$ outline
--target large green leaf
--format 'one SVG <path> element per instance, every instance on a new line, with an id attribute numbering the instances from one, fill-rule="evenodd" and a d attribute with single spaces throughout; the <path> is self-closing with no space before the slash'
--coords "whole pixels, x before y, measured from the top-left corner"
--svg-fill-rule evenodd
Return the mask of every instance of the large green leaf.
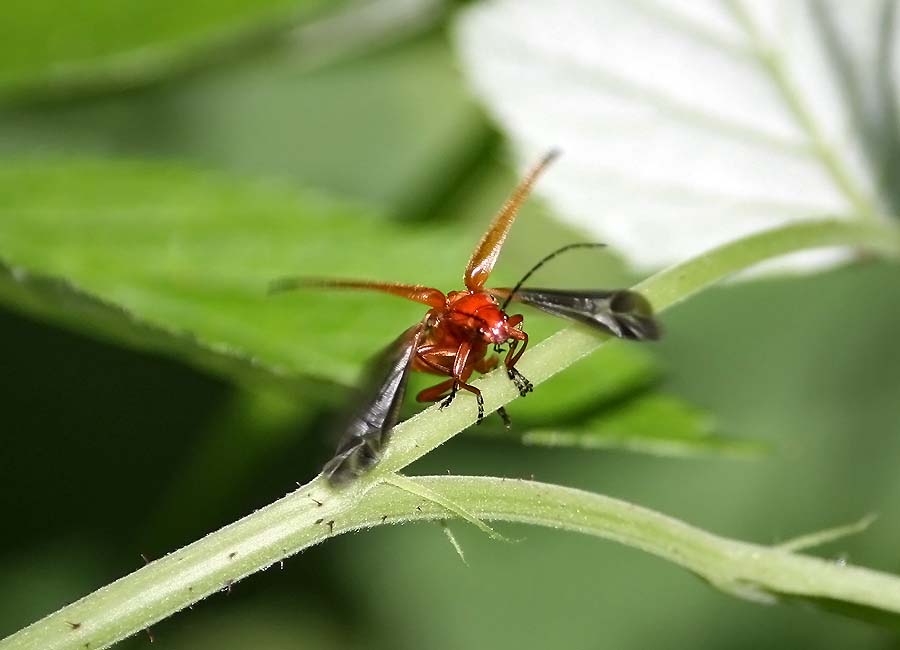
<path id="1" fill-rule="evenodd" d="M 14 95 L 29 91 L 52 93 L 87 85 L 133 84 L 156 78 L 207 57 L 213 51 L 260 39 L 334 4 L 316 0 L 132 0 L 122 2 L 108 2 L 104 0 L 84 0 L 77 2 L 53 2 L 49 0 L 6 0 L 0 10 L 0 95 Z"/>
<path id="2" fill-rule="evenodd" d="M 321 376 L 343 382 L 351 379 L 363 361 L 425 312 L 421 306 L 385 295 L 313 290 L 269 297 L 266 286 L 273 278 L 291 274 L 330 275 L 425 283 L 447 289 L 455 287 L 472 246 L 512 180 L 505 174 L 485 173 L 489 186 L 458 208 L 473 218 L 404 225 L 375 217 L 372 209 L 271 183 L 237 181 L 232 177 L 156 163 L 56 160 L 0 164 L 0 297 L 19 308 L 125 342 L 173 351 L 180 358 L 229 373 L 250 371 Z M 634 349 L 611 351 L 608 370 L 583 365 L 575 388 L 567 398 L 553 400 L 559 408 L 590 398 L 591 386 L 606 385 L 600 392 L 616 393 L 618 386 L 655 376 L 652 361 Z M 497 271 L 498 283 L 508 283 L 544 250 L 564 237 L 530 208 L 520 221 Z M 529 330 L 536 341 L 559 326 L 561 321 L 528 315 Z M 609 265 L 596 255 L 576 260 L 584 276 L 598 268 L 599 285 Z M 542 280 L 564 282 L 569 273 L 563 261 L 542 271 Z"/>
<path id="3" fill-rule="evenodd" d="M 0 300 L 26 312 L 137 347 L 153 349 L 244 382 L 272 384 L 308 398 L 318 393 L 310 379 L 351 383 L 363 362 L 405 327 L 423 315 L 423 307 L 387 296 L 335 291 L 310 290 L 292 295 L 267 296 L 269 281 L 286 274 L 357 276 L 454 287 L 473 238 L 466 223 L 447 221 L 415 227 L 375 218 L 371 210 L 306 192 L 302 194 L 273 184 L 237 182 L 230 178 L 159 164 L 60 161 L 0 166 Z M 655 453 L 735 452 L 735 445 L 711 435 L 702 416 L 678 402 L 631 398 L 645 392 L 659 376 L 658 366 L 642 347 L 613 344 L 516 404 L 513 414 L 528 443 L 623 447 Z M 560 322 L 528 314 L 529 330 L 536 341 Z M 613 400 L 625 405 L 610 415 L 608 405 Z M 565 428 L 551 433 L 532 430 L 549 426 Z"/>
<path id="4" fill-rule="evenodd" d="M 424 225 L 405 225 L 377 218 L 371 209 L 270 183 L 240 182 L 229 176 L 202 173 L 182 167 L 149 163 L 58 160 L 1 165 L 0 177 L 0 299 L 20 309 L 129 344 L 167 351 L 179 358 L 229 375 L 277 377 L 297 374 L 327 378 L 344 383 L 353 379 L 361 363 L 424 313 L 424 307 L 388 296 L 349 292 L 312 290 L 288 295 L 267 296 L 270 280 L 292 274 L 331 275 L 426 283 L 447 289 L 457 286 L 462 267 L 490 212 L 475 223 L 441 220 Z M 620 386 L 655 376 L 652 361 L 635 350 L 624 350 L 611 354 L 607 370 L 587 364 L 578 375 L 577 388 L 561 386 L 541 410 L 590 399 L 591 384 L 613 394 Z M 530 329 L 537 340 L 560 324 L 529 314 Z M 521 239 L 510 248 L 511 265 L 535 254 L 522 251 L 534 247 Z M 524 235 L 547 228 L 529 215 L 521 222 Z M 470 208 L 479 214 L 490 209 L 479 201 Z M 508 281 L 509 269 L 497 270 L 500 281 Z"/>
<path id="5" fill-rule="evenodd" d="M 124 327 L 142 344 L 151 339 L 153 348 L 174 347 L 179 358 L 196 349 L 217 359 L 239 359 L 242 368 L 267 367 L 270 374 L 305 374 L 350 382 L 362 361 L 423 313 L 421 306 L 384 296 L 312 291 L 294 295 L 267 296 L 267 282 L 284 274 L 349 275 L 417 282 L 452 283 L 471 243 L 447 224 L 427 228 L 405 228 L 374 217 L 368 209 L 269 184 L 236 182 L 232 178 L 194 172 L 183 168 L 145 163 L 59 162 L 7 165 L 0 168 L 0 257 L 7 266 L 2 297 L 24 309 L 78 321 L 89 332 L 102 322 L 107 333 L 120 338 Z"/>
<path id="6" fill-rule="evenodd" d="M 230 178 L 159 164 L 58 161 L 0 166 L 0 300 L 29 313 L 134 346 L 153 349 L 244 382 L 265 382 L 311 398 L 315 390 L 306 379 L 323 378 L 336 383 L 351 383 L 361 364 L 402 329 L 423 315 L 423 307 L 387 296 L 314 289 L 292 295 L 267 296 L 267 283 L 285 274 L 336 275 L 454 286 L 472 240 L 468 223 L 446 221 L 414 227 L 374 218 L 371 210 L 270 184 L 237 182 Z M 529 443 L 621 446 L 659 453 L 661 449 L 716 450 L 724 446 L 701 425 L 705 421 L 684 405 L 631 397 L 644 393 L 659 377 L 659 368 L 644 348 L 631 344 L 613 345 L 542 387 L 512 409 L 520 431 L 550 426 L 577 427 L 579 432 L 530 432 L 524 440 Z M 528 313 L 529 330 L 536 341 L 559 325 L 560 321 Z M 605 435 L 581 423 L 597 416 Z M 625 404 L 609 421 L 609 402 Z M 416 383 L 424 386 L 432 378 L 420 377 Z"/>

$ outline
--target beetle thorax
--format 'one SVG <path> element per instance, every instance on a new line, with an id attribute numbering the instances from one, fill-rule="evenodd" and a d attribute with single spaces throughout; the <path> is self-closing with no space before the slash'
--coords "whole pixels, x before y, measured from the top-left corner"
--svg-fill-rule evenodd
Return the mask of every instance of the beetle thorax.
<path id="1" fill-rule="evenodd" d="M 447 307 L 444 317 L 445 322 L 456 331 L 457 335 L 463 338 L 471 338 L 479 335 L 486 343 L 497 344 L 506 342 L 510 337 L 506 314 L 500 308 L 493 296 L 483 291 L 455 291 L 449 293 L 447 297 Z"/>

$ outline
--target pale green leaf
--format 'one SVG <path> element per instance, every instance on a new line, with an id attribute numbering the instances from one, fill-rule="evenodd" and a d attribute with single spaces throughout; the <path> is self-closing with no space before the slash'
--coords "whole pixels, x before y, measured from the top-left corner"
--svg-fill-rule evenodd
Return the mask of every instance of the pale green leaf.
<path id="1" fill-rule="evenodd" d="M 552 146 L 565 152 L 558 166 L 538 188 L 562 218 L 618 248 L 639 268 L 657 268 L 680 261 L 722 243 L 774 226 L 831 215 L 882 221 L 898 214 L 897 163 L 900 158 L 900 122 L 897 117 L 900 34 L 895 3 L 885 0 L 798 2 L 739 0 L 688 2 L 681 0 L 564 0 L 550 4 L 494 0 L 475 4 L 461 14 L 456 39 L 467 76 L 497 122 L 511 140 L 524 167 Z M 793 258 L 790 269 L 846 258 L 846 251 L 831 250 Z"/>

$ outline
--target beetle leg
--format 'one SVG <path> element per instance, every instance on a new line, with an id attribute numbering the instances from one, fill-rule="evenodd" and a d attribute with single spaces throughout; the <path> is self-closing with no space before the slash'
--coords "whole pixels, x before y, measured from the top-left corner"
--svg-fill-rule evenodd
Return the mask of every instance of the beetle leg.
<path id="1" fill-rule="evenodd" d="M 466 382 L 472 374 L 474 367 L 482 359 L 477 360 L 471 359 L 472 346 L 470 342 L 464 341 L 460 345 L 454 361 L 453 374 L 457 381 L 448 400 L 443 406 L 451 401 L 455 395 L 456 390 L 460 388 L 464 389 L 475 395 L 476 399 L 478 412 L 476 424 L 481 424 L 484 416 L 484 401 L 480 390 Z"/>
<path id="2" fill-rule="evenodd" d="M 418 402 L 437 402 L 443 400 L 440 405 L 441 409 L 445 408 L 451 404 L 457 393 L 461 388 L 470 392 L 476 397 L 478 409 L 478 425 L 482 421 L 484 414 L 483 398 L 480 390 L 473 386 L 456 378 L 451 378 L 447 380 L 421 391 L 416 398 Z"/>
<path id="3" fill-rule="evenodd" d="M 481 391 L 477 388 L 471 385 L 461 381 L 457 381 L 457 387 L 464 389 L 474 394 L 476 398 L 478 412 L 477 417 L 476 424 L 480 425 L 484 417 L 484 400 Z M 452 396 L 456 395 L 454 391 L 448 399 L 452 400 Z"/>
<path id="4" fill-rule="evenodd" d="M 434 386 L 421 391 L 417 396 L 417 400 L 423 402 L 436 402 L 443 399 L 440 405 L 441 410 L 450 405 L 460 389 L 470 392 L 476 397 L 478 412 L 478 425 L 484 418 L 484 401 L 480 390 L 466 382 L 475 368 L 483 359 L 471 364 L 471 343 L 463 342 L 451 355 L 446 348 L 427 349 L 424 355 L 419 353 L 418 359 L 424 365 L 442 374 L 449 374 L 451 378 Z M 429 357 L 434 355 L 441 357 L 448 357 L 453 356 L 453 365 L 452 370 L 440 365 Z"/>
<path id="5" fill-rule="evenodd" d="M 517 329 L 511 329 L 510 332 L 512 337 L 509 345 L 509 349 L 505 361 L 508 377 L 514 382 L 519 393 L 523 397 L 533 390 L 533 384 L 526 378 L 514 367 L 524 353 L 528 343 L 528 335 L 524 331 Z M 522 321 L 522 316 L 514 316 L 508 320 L 515 325 Z M 523 344 L 519 347 L 519 341 Z"/>
<path id="6" fill-rule="evenodd" d="M 511 428 L 511 420 L 505 408 L 501 406 L 497 411 L 498 414 L 501 418 L 504 424 L 504 428 L 509 429 Z"/>
<path id="7" fill-rule="evenodd" d="M 452 390 L 454 384 L 456 380 L 454 378 L 450 378 L 435 385 L 428 388 L 424 389 L 418 393 L 416 400 L 420 402 L 436 402 L 445 398 L 448 391 Z"/>
<path id="8" fill-rule="evenodd" d="M 474 367 L 476 371 L 483 374 L 489 372 L 499 366 L 500 358 L 496 356 L 491 357 L 486 357 L 479 361 Z M 497 412 L 503 422 L 504 427 L 508 430 L 511 426 L 511 420 L 505 408 L 499 406 Z"/>
<path id="9" fill-rule="evenodd" d="M 454 400 L 459 388 L 459 382 L 455 379 L 451 381 L 452 387 L 449 395 L 440 403 L 439 410 L 442 410 L 450 405 Z"/>
<path id="10" fill-rule="evenodd" d="M 524 353 L 529 341 L 528 334 L 518 327 L 522 322 L 524 318 L 520 315 L 514 315 L 507 320 L 510 327 L 509 331 L 511 338 L 510 347 L 505 362 L 508 368 L 514 367 Z M 518 348 L 519 341 L 523 342 L 521 348 Z"/>
<path id="11" fill-rule="evenodd" d="M 459 348 L 450 348 L 439 346 L 424 346 L 417 351 L 417 360 L 426 368 L 438 374 L 449 374 L 451 378 L 433 386 L 420 391 L 416 398 L 420 402 L 436 402 L 444 399 L 440 406 L 441 410 L 451 404 L 458 390 L 458 379 L 454 374 L 454 370 L 438 361 L 453 358 L 454 364 Z"/>
<path id="12" fill-rule="evenodd" d="M 513 381 L 517 388 L 521 397 L 525 397 L 528 393 L 533 392 L 534 386 L 517 368 L 507 368 L 507 373 L 511 381 Z"/>
<path id="13" fill-rule="evenodd" d="M 414 367 L 419 365 L 418 369 L 441 375 L 453 376 L 452 365 L 458 350 L 456 346 L 452 347 L 433 345 L 427 345 L 419 348 L 416 352 L 416 356 L 414 360 Z"/>

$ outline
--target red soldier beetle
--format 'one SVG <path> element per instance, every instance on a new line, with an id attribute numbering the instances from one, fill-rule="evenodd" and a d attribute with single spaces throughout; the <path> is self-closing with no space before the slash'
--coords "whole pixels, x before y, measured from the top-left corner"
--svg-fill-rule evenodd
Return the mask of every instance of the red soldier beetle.
<path id="1" fill-rule="evenodd" d="M 499 354 L 508 345 L 503 361 L 507 374 L 523 397 L 534 389 L 516 367 L 530 340 L 523 328 L 524 316 L 505 312 L 512 300 L 583 324 L 620 338 L 654 341 L 661 333 L 648 301 L 638 293 L 624 289 L 588 291 L 522 288 L 525 281 L 543 264 L 563 252 L 578 247 L 603 245 L 579 243 L 562 247 L 539 261 L 513 288 L 485 288 L 513 222 L 538 177 L 558 154 L 554 151 L 547 154 L 515 188 L 476 247 L 464 272 L 464 290 L 446 293 L 428 286 L 360 280 L 295 277 L 277 280 L 270 285 L 273 292 L 312 287 L 357 289 L 383 292 L 418 302 L 430 307 L 424 318 L 388 346 L 370 366 L 361 388 L 359 406 L 353 410 L 334 457 L 321 470 L 331 483 L 340 483 L 358 475 L 376 463 L 389 434 L 397 422 L 410 370 L 445 376 L 444 380 L 416 395 L 420 402 L 440 402 L 442 409 L 451 403 L 460 389 L 476 397 L 479 424 L 484 416 L 482 392 L 468 382 L 474 372 L 486 373 L 500 365 L 500 356 L 488 355 L 491 347 Z M 509 419 L 501 406 L 499 413 L 508 425 Z"/>

